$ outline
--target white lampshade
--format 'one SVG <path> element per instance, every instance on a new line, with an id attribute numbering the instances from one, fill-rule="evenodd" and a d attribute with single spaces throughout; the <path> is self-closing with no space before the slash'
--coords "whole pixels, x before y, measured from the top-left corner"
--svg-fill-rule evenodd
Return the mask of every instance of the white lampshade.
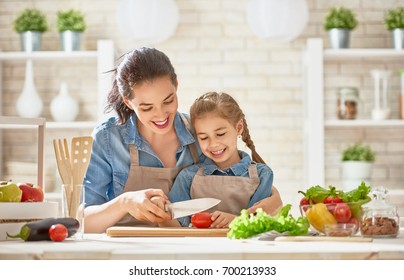
<path id="1" fill-rule="evenodd" d="M 174 0 L 122 0 L 118 8 L 117 13 L 118 27 L 126 37 L 144 41 L 150 43 L 158 43 L 164 41 L 174 34 L 178 24 L 179 18 L 179 12 L 177 4 Z"/>
<path id="2" fill-rule="evenodd" d="M 304 30 L 308 21 L 308 7 L 305 0 L 251 0 L 247 9 L 247 21 L 254 34 L 261 38 L 282 42 L 288 42 L 293 40 L 299 36 Z"/>

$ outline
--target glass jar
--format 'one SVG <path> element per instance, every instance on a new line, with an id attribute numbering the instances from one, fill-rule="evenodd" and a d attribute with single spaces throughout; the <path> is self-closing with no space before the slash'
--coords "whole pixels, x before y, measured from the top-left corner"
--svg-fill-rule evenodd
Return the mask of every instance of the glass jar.
<path id="1" fill-rule="evenodd" d="M 356 119 L 358 107 L 359 96 L 358 89 L 353 87 L 343 87 L 338 89 L 337 110 L 337 117 L 340 119 Z"/>
<path id="2" fill-rule="evenodd" d="M 383 187 L 379 187 L 372 190 L 373 197 L 372 201 L 366 204 L 362 205 L 362 209 L 363 213 L 361 225 L 361 234 L 366 237 L 383 238 L 396 237 L 399 232 L 399 217 L 397 211 L 397 209 L 394 205 L 387 202 L 386 198 L 388 190 Z"/>

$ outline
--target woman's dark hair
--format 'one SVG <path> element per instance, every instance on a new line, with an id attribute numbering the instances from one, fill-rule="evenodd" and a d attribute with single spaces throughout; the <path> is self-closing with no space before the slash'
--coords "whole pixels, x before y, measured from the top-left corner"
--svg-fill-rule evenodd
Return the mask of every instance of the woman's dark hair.
<path id="1" fill-rule="evenodd" d="M 123 124 L 129 119 L 133 112 L 124 102 L 122 98 L 132 99 L 133 87 L 141 84 L 145 82 L 150 82 L 158 78 L 164 77 L 166 76 L 170 78 L 173 84 L 177 85 L 177 76 L 174 69 L 168 57 L 162 52 L 154 48 L 142 47 L 131 51 L 123 56 L 123 59 L 116 69 L 113 70 L 115 77 L 111 90 L 108 95 L 105 112 L 110 112 L 114 109 L 117 113 L 119 118 L 119 124 Z"/>
<path id="2" fill-rule="evenodd" d="M 190 112 L 190 116 L 193 127 L 195 127 L 194 123 L 196 118 L 201 118 L 207 113 L 216 113 L 220 117 L 227 120 L 231 124 L 235 127 L 240 120 L 242 120 L 244 127 L 241 136 L 243 141 L 251 151 L 252 159 L 256 162 L 261 163 L 265 163 L 261 156 L 257 152 L 253 141 L 250 136 L 245 116 L 235 99 L 226 93 L 209 92 L 204 94 L 195 100 L 191 107 Z"/>

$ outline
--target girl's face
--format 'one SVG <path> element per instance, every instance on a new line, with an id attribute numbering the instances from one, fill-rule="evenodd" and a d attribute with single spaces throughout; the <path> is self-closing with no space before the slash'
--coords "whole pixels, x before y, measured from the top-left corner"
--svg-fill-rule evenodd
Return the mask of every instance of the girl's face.
<path id="1" fill-rule="evenodd" d="M 148 131 L 152 133 L 163 135 L 170 131 L 173 127 L 174 118 L 178 108 L 178 103 L 176 91 L 177 91 L 177 85 L 174 85 L 168 77 L 161 77 L 149 82 L 145 82 L 133 88 L 133 99 L 124 99 L 125 104 L 135 112 L 137 116 L 139 129 L 144 132 Z"/>
<path id="2" fill-rule="evenodd" d="M 199 118 L 195 119 L 194 123 L 194 127 L 200 147 L 204 155 L 213 160 L 219 168 L 223 170 L 235 164 L 241 160 L 237 149 L 237 136 L 240 135 L 243 129 L 243 122 L 241 119 L 235 127 L 227 120 L 218 116 L 216 113 L 208 113 Z"/>

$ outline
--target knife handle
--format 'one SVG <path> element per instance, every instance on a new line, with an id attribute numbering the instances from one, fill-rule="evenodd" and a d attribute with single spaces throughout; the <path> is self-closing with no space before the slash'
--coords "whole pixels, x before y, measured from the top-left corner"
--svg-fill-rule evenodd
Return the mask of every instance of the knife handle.
<path id="1" fill-rule="evenodd" d="M 165 204 L 164 206 L 164 210 L 169 213 L 172 219 L 173 219 L 173 217 L 172 208 L 170 204 Z"/>

